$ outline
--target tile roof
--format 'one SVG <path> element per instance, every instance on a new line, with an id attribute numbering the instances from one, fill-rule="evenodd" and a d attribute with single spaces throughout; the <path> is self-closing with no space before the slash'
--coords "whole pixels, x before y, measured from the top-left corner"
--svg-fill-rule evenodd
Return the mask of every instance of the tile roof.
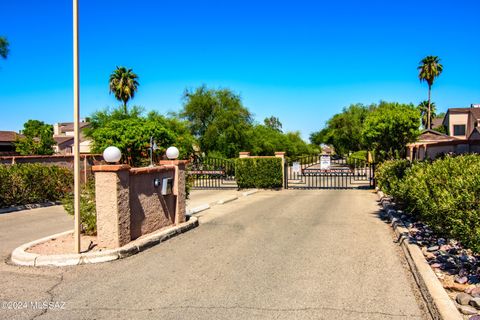
<path id="1" fill-rule="evenodd" d="M 480 108 L 473 108 L 469 107 L 471 108 L 450 108 L 449 107 L 448 112 L 453 113 L 471 113 L 474 118 L 476 119 L 480 119 Z"/>
<path id="2" fill-rule="evenodd" d="M 69 122 L 67 123 L 59 123 L 60 131 L 64 133 L 66 132 L 70 132 L 74 131 L 74 124 L 73 122 Z M 80 129 L 84 128 L 90 125 L 90 123 L 88 122 L 80 122 L 79 125 Z"/>
<path id="3" fill-rule="evenodd" d="M 54 136 L 54 138 L 53 138 L 57 144 L 61 144 L 67 141 L 72 140 L 75 138 L 72 136 Z"/>
<path id="4" fill-rule="evenodd" d="M 3 142 L 12 142 L 16 141 L 17 137 L 22 136 L 13 131 L 0 131 L 0 141 Z"/>

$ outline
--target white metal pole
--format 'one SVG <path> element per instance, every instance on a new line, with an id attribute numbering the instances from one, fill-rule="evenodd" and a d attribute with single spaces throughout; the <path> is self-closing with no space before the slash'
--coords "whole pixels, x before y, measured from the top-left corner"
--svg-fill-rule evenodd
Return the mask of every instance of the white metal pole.
<path id="1" fill-rule="evenodd" d="M 73 78 L 74 87 L 74 147 L 73 151 L 74 155 L 74 232 L 75 252 L 79 254 L 81 250 L 80 241 L 80 226 L 81 222 L 80 217 L 80 172 L 79 131 L 79 46 L 78 39 L 79 41 L 78 32 L 78 0 L 73 0 L 73 67 L 74 79 Z"/>

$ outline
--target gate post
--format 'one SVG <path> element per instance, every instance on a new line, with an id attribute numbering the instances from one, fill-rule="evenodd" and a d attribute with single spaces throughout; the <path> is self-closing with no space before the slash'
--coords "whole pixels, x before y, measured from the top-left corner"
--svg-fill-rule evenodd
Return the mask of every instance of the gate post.
<path id="1" fill-rule="evenodd" d="M 285 152 L 275 152 L 275 157 L 277 158 L 281 158 L 282 160 L 282 188 L 284 189 L 286 188 L 285 177 Z"/>

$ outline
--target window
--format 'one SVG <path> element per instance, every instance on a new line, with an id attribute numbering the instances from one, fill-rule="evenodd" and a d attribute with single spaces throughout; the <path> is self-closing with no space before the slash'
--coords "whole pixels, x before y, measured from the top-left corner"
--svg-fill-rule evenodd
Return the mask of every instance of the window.
<path id="1" fill-rule="evenodd" d="M 465 130 L 466 126 L 464 125 L 454 125 L 453 128 L 454 134 L 452 135 L 457 136 L 464 136 L 465 134 Z"/>

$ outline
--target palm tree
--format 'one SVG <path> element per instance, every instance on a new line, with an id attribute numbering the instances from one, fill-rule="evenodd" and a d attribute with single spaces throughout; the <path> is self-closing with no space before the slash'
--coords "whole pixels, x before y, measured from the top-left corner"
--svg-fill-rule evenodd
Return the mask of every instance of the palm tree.
<path id="1" fill-rule="evenodd" d="M 434 102 L 430 102 L 430 119 L 428 119 L 428 112 L 429 101 L 426 100 L 421 102 L 418 106 L 421 116 L 421 120 L 422 124 L 425 129 L 429 129 L 427 127 L 428 123 L 432 124 L 432 119 L 436 117 L 436 106 Z"/>
<path id="2" fill-rule="evenodd" d="M 0 56 L 6 59 L 9 52 L 9 44 L 8 40 L 4 37 L 0 36 Z"/>
<path id="3" fill-rule="evenodd" d="M 428 85 L 429 90 L 428 91 L 428 108 L 427 125 L 427 129 L 431 129 L 431 121 L 430 123 L 431 117 L 430 115 L 431 111 L 431 88 L 433 84 L 435 79 L 440 75 L 443 70 L 443 66 L 440 62 L 440 59 L 436 56 L 428 56 L 421 60 L 420 64 L 417 69 L 419 70 L 419 76 L 420 81 L 426 81 Z"/>
<path id="4" fill-rule="evenodd" d="M 124 112 L 127 113 L 127 103 L 130 99 L 134 98 L 135 92 L 137 91 L 139 84 L 137 80 L 138 76 L 130 69 L 123 67 L 119 67 L 117 66 L 113 73 L 110 75 L 109 82 L 110 93 L 114 93 L 116 99 L 123 102 Z"/>

